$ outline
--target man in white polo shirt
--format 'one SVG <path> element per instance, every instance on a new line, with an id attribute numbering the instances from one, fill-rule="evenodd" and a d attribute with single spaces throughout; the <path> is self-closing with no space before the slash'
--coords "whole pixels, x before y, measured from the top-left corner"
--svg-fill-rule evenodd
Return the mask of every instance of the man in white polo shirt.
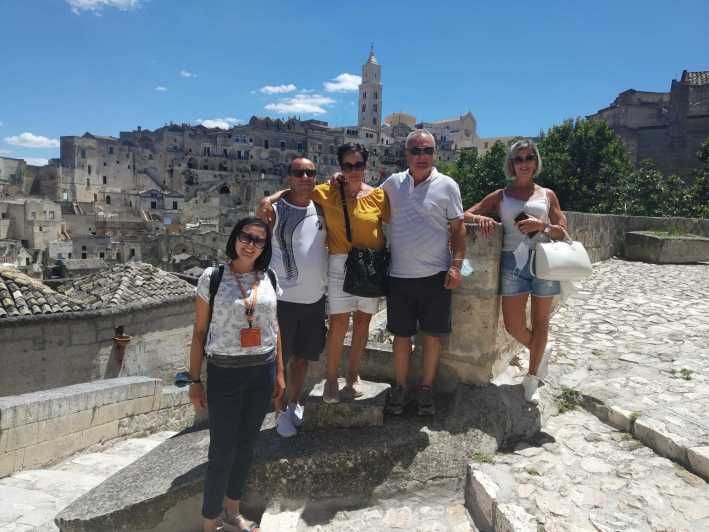
<path id="1" fill-rule="evenodd" d="M 465 233 L 462 202 L 458 184 L 451 178 L 438 172 L 433 165 L 435 157 L 435 138 L 427 130 L 415 130 L 406 139 L 408 171 L 391 175 L 382 185 L 389 198 L 391 210 L 390 235 L 391 250 L 390 289 L 387 298 L 387 328 L 394 336 L 394 357 L 396 385 L 390 392 L 387 412 L 401 415 L 410 397 L 407 388 L 409 361 L 412 347 L 411 338 L 419 329 L 422 333 L 423 351 L 422 379 L 416 397 L 419 415 L 431 415 L 436 413 L 432 387 L 437 370 L 442 338 L 451 332 L 451 290 L 461 284 L 460 267 L 465 254 Z"/>

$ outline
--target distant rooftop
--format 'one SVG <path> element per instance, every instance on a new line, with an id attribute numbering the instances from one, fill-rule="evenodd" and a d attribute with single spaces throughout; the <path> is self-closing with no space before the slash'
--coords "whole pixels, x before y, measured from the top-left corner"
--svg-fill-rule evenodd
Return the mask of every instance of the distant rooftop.
<path id="1" fill-rule="evenodd" d="M 108 270 L 92 274 L 68 281 L 59 287 L 58 291 L 78 301 L 93 309 L 99 308 L 118 307 L 126 305 L 144 303 L 154 303 L 182 296 L 191 296 L 194 292 L 194 288 L 188 283 L 171 274 L 149 264 L 141 263 L 128 263 L 114 266 Z"/>
<path id="2" fill-rule="evenodd" d="M 71 312 L 84 310 L 85 306 L 81 303 L 74 301 L 65 295 L 56 292 L 41 282 L 13 269 L 0 267 L 0 319 L 10 317 Z"/>
<path id="3" fill-rule="evenodd" d="M 709 71 L 703 71 L 691 72 L 684 70 L 682 76 L 681 81 L 688 84 L 693 85 L 709 85 Z"/>

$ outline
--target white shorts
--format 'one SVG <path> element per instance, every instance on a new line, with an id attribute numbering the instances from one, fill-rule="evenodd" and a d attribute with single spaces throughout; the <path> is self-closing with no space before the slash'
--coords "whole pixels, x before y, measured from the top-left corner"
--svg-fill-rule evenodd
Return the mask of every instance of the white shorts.
<path id="1" fill-rule="evenodd" d="M 369 298 L 356 296 L 343 291 L 343 286 L 345 274 L 344 269 L 347 255 L 329 255 L 328 284 L 328 314 L 340 314 L 358 311 L 370 314 L 375 314 L 378 310 L 379 298 Z"/>

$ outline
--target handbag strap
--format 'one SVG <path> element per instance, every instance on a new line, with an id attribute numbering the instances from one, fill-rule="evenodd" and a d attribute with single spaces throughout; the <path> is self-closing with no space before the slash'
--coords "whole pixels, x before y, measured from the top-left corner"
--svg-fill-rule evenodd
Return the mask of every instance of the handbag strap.
<path id="1" fill-rule="evenodd" d="M 352 238 L 350 222 L 346 203 L 344 185 L 340 180 L 339 185 L 340 185 L 341 199 L 344 215 L 345 222 L 346 234 L 347 239 L 350 244 L 352 243 Z"/>

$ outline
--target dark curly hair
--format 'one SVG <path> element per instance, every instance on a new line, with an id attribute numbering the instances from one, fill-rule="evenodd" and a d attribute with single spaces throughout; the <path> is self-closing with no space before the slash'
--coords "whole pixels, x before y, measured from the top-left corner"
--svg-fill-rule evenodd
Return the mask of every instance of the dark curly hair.
<path id="1" fill-rule="evenodd" d="M 359 153 L 361 154 L 364 163 L 366 164 L 368 159 L 369 153 L 365 147 L 361 144 L 357 143 L 350 143 L 352 142 L 340 145 L 337 150 L 337 154 L 338 164 L 341 166 L 345 155 L 350 152 Z"/>
<path id="2" fill-rule="evenodd" d="M 266 243 L 261 253 L 254 263 L 254 271 L 265 271 L 268 269 L 272 255 L 272 231 L 268 224 L 259 218 L 255 217 L 245 217 L 237 222 L 232 231 L 227 242 L 225 251 L 227 256 L 233 260 L 237 258 L 236 250 L 235 246 L 238 236 L 247 225 L 254 225 L 263 228 L 266 233 Z"/>

